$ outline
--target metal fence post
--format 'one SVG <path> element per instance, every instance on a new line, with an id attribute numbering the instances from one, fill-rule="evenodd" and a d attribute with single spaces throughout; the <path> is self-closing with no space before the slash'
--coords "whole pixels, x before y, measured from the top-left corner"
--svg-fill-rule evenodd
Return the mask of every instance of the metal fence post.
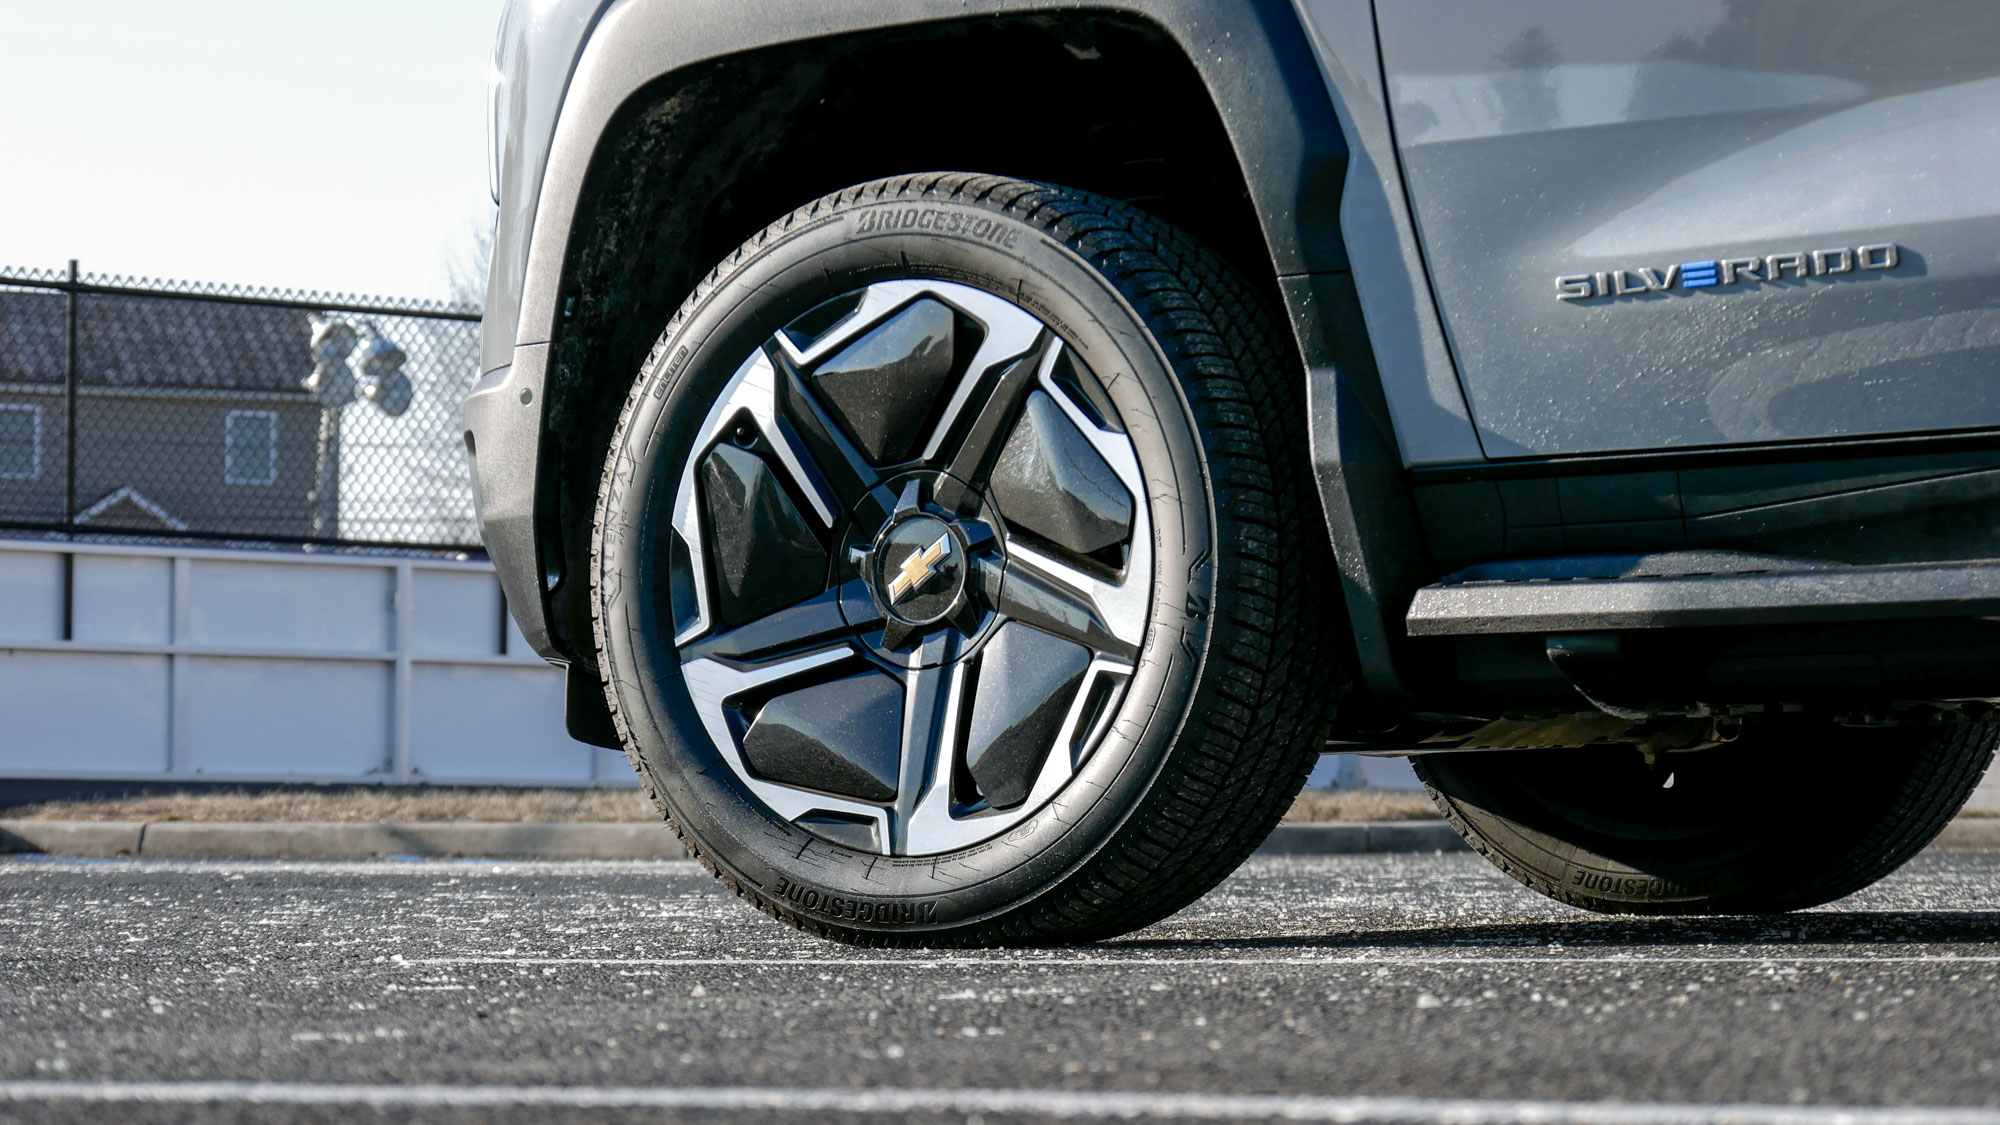
<path id="1" fill-rule="evenodd" d="M 80 276 L 77 259 L 69 259 L 67 270 L 66 314 L 65 319 L 66 355 L 64 372 L 65 388 L 65 432 L 66 450 L 64 527 L 74 530 L 77 510 L 76 480 L 77 468 L 78 374 L 77 369 L 78 341 L 78 287 Z"/>
<path id="2" fill-rule="evenodd" d="M 392 779 L 400 783 L 413 780 L 412 734 L 414 613 L 415 586 L 413 566 L 407 559 L 396 563 L 392 571 L 392 617 L 394 650 L 391 691 L 391 739 L 390 772 Z"/>
<path id="3" fill-rule="evenodd" d="M 170 649 L 168 677 L 168 757 L 166 773 L 176 776 L 187 771 L 190 757 L 189 699 L 192 691 L 190 658 L 185 649 L 193 637 L 191 617 L 192 559 L 176 553 L 171 560 L 171 594 L 168 638 Z"/>

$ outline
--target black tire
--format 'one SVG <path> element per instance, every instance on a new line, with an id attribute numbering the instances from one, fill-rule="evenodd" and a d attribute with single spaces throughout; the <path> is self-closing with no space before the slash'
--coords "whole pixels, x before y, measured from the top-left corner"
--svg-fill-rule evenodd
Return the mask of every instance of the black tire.
<path id="1" fill-rule="evenodd" d="M 878 181 L 838 192 L 780 219 L 722 261 L 675 314 L 639 375 L 613 438 L 597 510 L 593 571 L 598 655 L 616 725 L 643 783 L 691 852 L 734 891 L 772 916 L 818 935 L 865 945 L 989 945 L 1093 940 L 1133 930 L 1181 909 L 1229 873 L 1269 834 L 1315 762 L 1332 687 L 1322 654 L 1325 541 L 1308 475 L 1301 374 L 1265 304 L 1213 254 L 1155 217 L 1116 202 L 1054 185 L 972 174 L 936 173 Z M 880 825 L 828 827 L 828 817 L 787 820 L 753 792 L 746 751 L 726 760 L 690 693 L 675 636 L 696 649 L 669 585 L 691 565 L 674 557 L 668 510 L 702 448 L 720 450 L 702 419 L 753 348 L 776 356 L 780 327 L 800 341 L 830 303 L 900 279 L 968 287 L 1031 313 L 1074 361 L 1120 422 L 1147 484 L 1136 509 L 1150 519 L 1153 580 L 1137 654 L 1096 740 L 1061 789 L 1001 835 L 941 854 L 901 855 L 884 841 L 910 771 L 890 774 L 898 792 Z M 863 559 L 846 587 L 836 549 L 826 598 L 902 561 Z M 855 644 L 879 655 L 893 642 L 886 629 Z M 867 585 L 882 615 L 898 594 Z M 797 503 L 783 520 L 810 523 Z M 947 405 L 939 436 L 956 425 Z"/>
<path id="2" fill-rule="evenodd" d="M 1542 894 L 1579 907 L 1607 913 L 1660 915 L 1774 913 L 1820 905 L 1862 889 L 1897 869 L 1937 836 L 1968 799 L 1993 758 L 2000 727 L 1985 722 L 1861 729 L 1803 723 L 1752 727 L 1736 742 L 1700 752 L 1667 755 L 1650 768 L 1636 749 L 1481 752 L 1416 757 L 1413 763 L 1439 809 L 1471 846 L 1509 875 Z"/>

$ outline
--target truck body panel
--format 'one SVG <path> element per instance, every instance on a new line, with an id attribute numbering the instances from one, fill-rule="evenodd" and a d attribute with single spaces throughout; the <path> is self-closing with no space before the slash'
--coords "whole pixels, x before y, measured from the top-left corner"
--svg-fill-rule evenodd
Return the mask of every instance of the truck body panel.
<path id="1" fill-rule="evenodd" d="M 1488 458 L 1511 458 L 1767 443 L 2000 426 L 1994 371 L 2000 350 L 2000 7 L 1963 0 L 1607 5 L 1579 0 L 1409 0 L 1377 6 L 1392 113 L 1418 229 L 1454 353 Z"/>

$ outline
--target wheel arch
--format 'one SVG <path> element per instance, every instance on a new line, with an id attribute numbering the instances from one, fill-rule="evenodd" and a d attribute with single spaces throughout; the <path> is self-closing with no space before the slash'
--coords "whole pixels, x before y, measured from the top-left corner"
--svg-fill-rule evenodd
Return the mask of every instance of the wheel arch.
<path id="1" fill-rule="evenodd" d="M 633 370 L 703 268 L 780 213 L 848 184 L 899 172 L 958 167 L 1057 181 L 1146 205 L 1214 247 L 1291 318 L 1302 379 L 1331 380 L 1337 363 L 1375 379 L 1372 363 L 1353 362 L 1354 338 L 1336 354 L 1326 337 L 1329 323 L 1351 333 L 1361 324 L 1352 286 L 1308 281 L 1348 276 L 1339 212 L 1349 149 L 1296 12 L 1283 0 L 1251 0 L 1239 5 L 1113 1 L 1085 11 L 1021 2 L 950 7 L 921 0 L 858 13 L 814 16 L 818 36 L 792 26 L 800 17 L 756 8 L 732 8 L 730 50 L 671 42 L 687 13 L 666 0 L 630 0 L 607 11 L 580 60 L 562 111 L 533 221 L 514 336 L 546 364 L 537 393 L 543 439 L 536 459 L 534 552 L 548 656 L 589 664 L 588 592 L 583 563 L 598 466 Z M 951 77 L 965 91 L 1006 83 L 1065 95 L 1046 98 L 1069 116 L 1012 123 L 963 97 L 909 98 L 910 74 Z M 1319 465 L 1322 491 L 1350 485 Z M 1332 523 L 1344 520 L 1337 497 L 1327 498 Z M 1357 630 L 1363 644 L 1382 643 L 1373 631 Z M 1397 463 L 1386 484 L 1403 491 Z M 1335 527 L 1336 548 L 1356 539 Z M 1006 160 L 978 157 L 997 146 Z"/>

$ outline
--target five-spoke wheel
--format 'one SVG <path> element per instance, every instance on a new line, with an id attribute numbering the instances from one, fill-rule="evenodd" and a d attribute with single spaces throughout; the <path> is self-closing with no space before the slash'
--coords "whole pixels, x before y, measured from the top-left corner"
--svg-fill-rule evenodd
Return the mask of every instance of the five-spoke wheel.
<path id="1" fill-rule="evenodd" d="M 811 204 L 752 238 L 700 284 L 666 329 L 632 389 L 607 457 L 593 540 L 593 629 L 608 702 L 635 766 L 690 848 L 738 893 L 791 923 L 851 942 L 967 944 L 1081 939 L 1121 932 L 1171 913 L 1226 875 L 1275 824 L 1313 760 L 1328 689 L 1319 655 L 1323 543 L 1306 469 L 1299 377 L 1260 301 L 1212 255 L 1143 211 L 1047 184 L 942 173 L 864 185 Z"/>
<path id="2" fill-rule="evenodd" d="M 865 851 L 908 856 L 953 851 L 1003 832 L 1048 800 L 1088 754 L 1133 670 L 1145 629 L 1153 557 L 1138 458 L 1097 378 L 1036 318 L 1004 299 L 951 282 L 903 280 L 875 284 L 838 298 L 787 324 L 744 359 L 705 418 L 674 495 L 674 608 L 684 677 L 710 738 L 747 787 L 779 815 L 821 838 Z"/>

